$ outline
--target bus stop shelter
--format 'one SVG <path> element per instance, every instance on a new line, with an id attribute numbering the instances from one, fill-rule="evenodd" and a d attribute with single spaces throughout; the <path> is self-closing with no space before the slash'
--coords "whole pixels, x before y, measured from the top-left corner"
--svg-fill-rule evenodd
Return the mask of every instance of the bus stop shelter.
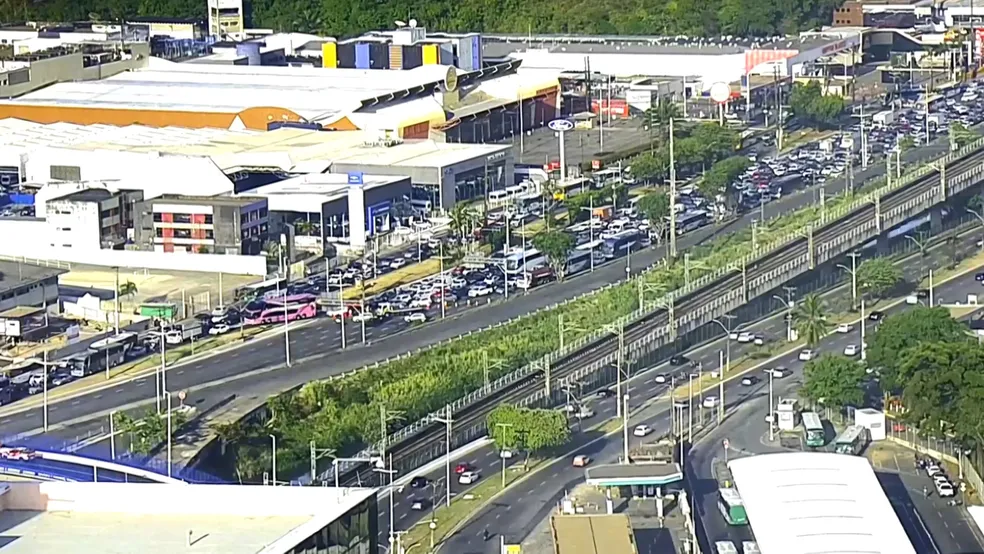
<path id="1" fill-rule="evenodd" d="M 665 486 L 683 481 L 683 473 L 678 463 L 635 463 L 633 464 L 615 464 L 599 465 L 585 470 L 587 484 L 600 487 L 608 487 L 627 488 L 630 497 L 655 498 L 658 512 L 662 518 Z M 609 500 L 609 512 L 613 509 Z"/>

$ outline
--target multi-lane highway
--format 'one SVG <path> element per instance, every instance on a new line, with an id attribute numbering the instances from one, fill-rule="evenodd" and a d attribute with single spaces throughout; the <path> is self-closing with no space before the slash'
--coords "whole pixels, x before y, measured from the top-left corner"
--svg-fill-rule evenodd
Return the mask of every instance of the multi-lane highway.
<path id="1" fill-rule="evenodd" d="M 402 322 L 394 322 L 366 330 L 372 348 L 360 345 L 361 329 L 353 325 L 346 325 L 349 348 L 341 352 L 338 324 L 327 320 L 315 321 L 291 333 L 292 368 L 283 369 L 284 354 L 283 337 L 277 336 L 253 341 L 238 349 L 177 367 L 168 375 L 171 390 L 192 390 L 206 383 L 220 382 L 217 386 L 193 392 L 189 400 L 204 410 L 234 393 L 266 396 L 311 380 L 341 373 L 508 319 L 513 318 L 596 289 L 604 284 L 624 278 L 626 267 L 617 261 L 566 282 L 532 290 L 519 301 L 503 302 L 456 314 L 443 321 L 436 321 L 407 333 L 399 333 Z M 124 382 L 109 389 L 83 395 L 51 405 L 51 424 L 104 415 L 121 406 L 153 400 L 155 391 L 153 376 Z M 17 434 L 39 429 L 43 423 L 40 408 L 23 410 L 14 405 L 0 409 L 0 422 L 5 434 Z M 749 226 L 760 214 L 755 212 L 723 225 L 701 229 L 678 240 L 678 248 L 682 250 L 700 243 L 713 236 Z M 788 196 L 765 206 L 765 216 L 769 218 L 811 204 L 814 200 L 812 189 Z M 663 257 L 665 247 L 656 247 L 631 256 L 632 267 L 637 269 L 650 266 Z M 905 153 L 908 164 L 935 157 L 945 152 L 945 144 L 935 144 Z M 885 168 L 878 164 L 856 174 L 856 183 L 881 174 Z M 843 191 L 846 181 L 839 179 L 825 185 L 827 195 Z M 227 380 L 240 378 L 234 385 Z"/>
<path id="2" fill-rule="evenodd" d="M 508 539 L 518 541 L 530 533 L 568 489 L 584 480 L 583 470 L 571 467 L 571 460 L 567 456 L 544 467 L 522 484 L 512 488 L 478 513 L 476 517 L 445 544 L 444 551 L 459 554 L 483 554 L 497 552 L 498 540 L 484 541 L 483 532 L 487 527 L 492 534 L 505 533 Z M 655 383 L 655 376 L 671 371 L 664 365 L 639 375 L 627 383 L 633 415 L 630 426 L 646 423 L 656 431 L 646 439 L 630 438 L 632 447 L 669 431 L 668 404 L 664 401 L 653 402 L 654 398 L 665 392 L 667 385 Z M 615 436 L 597 440 L 588 446 L 577 447 L 597 438 L 590 435 L 576 434 L 571 451 L 588 454 L 599 463 L 611 463 L 617 460 L 622 448 L 620 437 Z M 725 406 L 729 410 L 767 394 L 767 381 L 763 378 L 757 385 L 745 387 L 739 380 L 728 381 L 725 388 Z M 981 285 L 972 274 L 941 285 L 935 292 L 940 298 L 956 300 L 981 291 Z M 500 466 L 494 450 L 490 447 L 473 452 L 465 459 L 483 471 L 483 478 L 497 478 Z M 406 530 L 425 515 L 410 510 L 410 503 L 405 499 L 412 494 L 408 487 L 402 496 L 397 496 L 395 517 L 397 530 Z M 775 361 L 771 366 L 783 366 L 793 370 L 792 375 L 776 381 L 776 390 L 792 389 L 801 381 L 802 364 L 793 353 Z M 728 420 L 757 440 L 767 429 L 764 417 L 767 409 L 762 407 L 760 417 L 735 418 Z M 859 344 L 860 338 L 857 330 L 851 335 L 833 334 L 818 347 L 819 352 L 842 352 L 845 344 Z M 688 354 L 690 358 L 701 363 L 704 368 L 716 367 L 723 340 Z M 783 333 L 784 323 L 781 318 L 773 318 L 749 328 L 773 337 Z M 607 399 L 591 400 L 592 407 L 597 413 L 596 418 L 609 418 L 615 415 L 614 401 Z M 691 455 L 695 463 L 700 467 L 702 452 L 713 454 L 715 447 L 708 442 L 706 449 L 702 444 Z M 712 499 L 701 498 L 701 509 L 712 515 L 718 513 Z M 388 514 L 380 519 L 381 543 L 385 544 L 388 525 Z M 443 468 L 428 476 L 437 481 L 443 479 Z M 677 370 L 681 381 L 692 369 Z M 733 352 L 739 355 L 745 346 L 733 344 Z M 964 551 L 978 551 L 981 547 L 974 542 L 974 550 L 967 550 L 971 543 L 964 544 Z M 905 309 L 904 305 L 890 309 L 889 313 Z M 452 483 L 452 492 L 460 492 L 459 485 Z M 966 536 L 961 536 L 961 545 L 969 540 Z"/>

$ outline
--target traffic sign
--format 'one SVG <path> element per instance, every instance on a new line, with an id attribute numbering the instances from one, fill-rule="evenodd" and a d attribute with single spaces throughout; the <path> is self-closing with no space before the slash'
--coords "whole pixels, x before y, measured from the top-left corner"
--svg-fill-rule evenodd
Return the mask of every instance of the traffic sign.
<path id="1" fill-rule="evenodd" d="M 726 82 L 715 82 L 710 89 L 710 96 L 712 100 L 718 103 L 725 103 L 731 98 L 731 88 Z"/>
<path id="2" fill-rule="evenodd" d="M 726 438 L 722 441 L 724 449 L 727 450 L 729 447 L 730 443 L 728 439 Z"/>
<path id="3" fill-rule="evenodd" d="M 178 396 L 179 401 L 183 402 L 186 398 L 188 393 L 184 390 L 180 391 L 179 391 L 177 396 Z"/>
<path id="4" fill-rule="evenodd" d="M 574 124 L 570 121 L 566 119 L 556 119 L 548 122 L 548 128 L 555 131 L 560 132 L 565 132 L 574 129 Z"/>

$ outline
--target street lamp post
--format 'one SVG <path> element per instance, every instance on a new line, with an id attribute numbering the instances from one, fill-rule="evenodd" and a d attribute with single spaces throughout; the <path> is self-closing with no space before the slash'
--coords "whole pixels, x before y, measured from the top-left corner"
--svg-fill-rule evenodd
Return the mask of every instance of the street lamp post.
<path id="1" fill-rule="evenodd" d="M 272 434 L 268 436 L 272 439 L 272 485 L 275 486 L 277 485 L 277 441 L 276 436 Z"/>
<path id="2" fill-rule="evenodd" d="M 505 489 L 505 480 L 506 458 L 504 454 L 505 448 L 500 449 L 501 482 L 501 487 Z M 505 444 L 504 435 L 505 429 L 513 427 L 515 425 L 508 423 L 496 423 L 495 426 L 502 433 L 503 439 L 503 444 Z"/>
<path id="3" fill-rule="evenodd" d="M 339 317 L 341 341 L 341 347 L 344 351 L 346 347 L 345 318 L 347 311 L 344 301 L 343 292 L 343 283 L 339 280 Z"/>
<path id="4" fill-rule="evenodd" d="M 453 422 L 451 404 L 446 405 L 446 417 L 433 417 L 432 419 L 438 423 L 442 423 L 446 425 L 446 501 L 446 506 L 450 506 L 451 498 L 451 440 L 452 426 Z"/>
<path id="5" fill-rule="evenodd" d="M 975 217 L 981 224 L 984 230 L 984 213 L 976 211 L 970 208 L 966 208 L 967 212 L 975 216 Z M 984 250 L 984 236 L 982 236 L 981 247 Z"/>
<path id="6" fill-rule="evenodd" d="M 790 343 L 793 339 L 792 332 L 793 310 L 795 308 L 795 304 L 791 298 L 792 292 L 796 289 L 793 287 L 783 287 L 786 293 L 786 299 L 777 295 L 773 295 L 773 298 L 779 301 L 786 309 L 786 340 Z"/>
<path id="7" fill-rule="evenodd" d="M 118 410 L 112 410 L 109 415 L 109 434 L 110 438 L 111 460 L 115 461 L 116 454 L 115 445 L 115 426 L 114 417 Z"/>
<path id="8" fill-rule="evenodd" d="M 865 337 L 866 333 L 865 314 L 865 302 L 863 297 L 860 303 L 860 337 L 861 341 L 860 350 L 860 358 L 863 362 L 866 358 L 866 348 Z"/>
<path id="9" fill-rule="evenodd" d="M 624 403 L 622 411 L 623 416 L 622 420 L 623 440 L 623 464 L 629 464 L 629 436 L 628 432 L 629 418 L 629 393 L 627 392 L 621 400 Z"/>
<path id="10" fill-rule="evenodd" d="M 166 443 L 167 476 L 170 478 L 172 475 L 172 418 L 171 397 L 171 393 L 165 389 L 164 393 L 166 396 L 166 432 L 167 436 Z"/>
<path id="11" fill-rule="evenodd" d="M 720 326 L 726 332 L 726 346 L 724 363 L 719 376 L 719 395 L 718 418 L 718 424 L 723 420 L 723 416 L 725 399 L 724 386 L 726 375 L 730 370 L 730 352 L 731 336 L 738 327 L 731 327 L 730 323 L 736 316 L 725 313 L 723 317 L 729 321 L 729 325 L 726 325 L 719 320 L 715 319 L 712 321 Z"/>
<path id="12" fill-rule="evenodd" d="M 842 264 L 837 264 L 836 267 L 840 268 L 851 275 L 852 283 L 852 309 L 857 306 L 858 298 L 857 273 L 857 267 L 856 260 L 861 254 L 857 252 L 852 252 L 847 254 L 851 259 L 851 269 Z"/>
<path id="13" fill-rule="evenodd" d="M 770 442 L 774 440 L 774 433 L 775 413 L 773 405 L 774 404 L 773 387 L 773 379 L 774 375 L 772 370 L 768 371 L 769 377 L 769 412 L 768 416 L 769 432 L 769 438 Z"/>
<path id="14" fill-rule="evenodd" d="M 289 328 L 289 323 L 287 293 L 287 286 L 284 289 L 284 329 L 285 351 L 285 365 L 289 368 L 291 365 L 290 347 Z"/>

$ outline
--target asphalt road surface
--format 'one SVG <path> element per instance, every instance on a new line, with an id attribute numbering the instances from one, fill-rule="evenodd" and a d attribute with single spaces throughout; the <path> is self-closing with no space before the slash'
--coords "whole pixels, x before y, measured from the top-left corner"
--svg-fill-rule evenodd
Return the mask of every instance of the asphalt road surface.
<path id="1" fill-rule="evenodd" d="M 599 153 L 621 151 L 649 141 L 649 133 L 641 127 L 643 122 L 639 117 L 627 120 L 614 119 L 611 126 L 606 123 L 603 132 L 598 127 L 588 130 L 576 130 L 565 133 L 565 162 L 570 166 L 592 161 L 597 158 Z M 521 150 L 518 136 L 507 142 L 513 144 L 513 155 L 516 163 L 542 165 L 554 161 L 559 161 L 559 138 L 557 133 L 544 127 L 524 136 Z M 601 144 L 602 132 L 604 135 L 604 149 Z"/>
<path id="2" fill-rule="evenodd" d="M 511 489 L 479 513 L 473 521 L 448 541 L 442 551 L 458 554 L 494 554 L 498 547 L 498 534 L 505 533 L 507 540 L 520 541 L 534 529 L 563 496 L 564 491 L 583 481 L 583 470 L 571 467 L 571 460 L 566 458 L 554 462 L 534 475 L 531 480 Z M 744 418 L 730 417 L 725 424 L 735 426 L 738 431 L 725 430 L 737 439 L 758 443 L 767 429 L 764 417 L 767 411 L 767 379 L 762 379 L 756 386 L 745 387 L 736 379 L 725 384 L 725 405 L 728 410 L 750 401 L 761 401 L 760 414 Z M 655 376 L 673 372 L 664 364 L 629 381 L 630 409 L 634 411 L 667 389 L 667 385 L 655 383 Z M 570 449 L 590 456 L 598 463 L 614 463 L 622 452 L 621 438 L 613 437 L 598 441 L 586 447 L 577 447 L 597 437 L 576 434 Z M 667 402 L 658 402 L 631 418 L 630 425 L 647 424 L 655 430 L 646 438 L 630 437 L 630 448 L 668 432 L 670 424 Z M 939 286 L 935 292 L 941 298 L 955 300 L 980 291 L 982 286 L 970 275 Z M 790 390 L 800 384 L 802 365 L 793 353 L 776 362 L 774 366 L 784 366 L 794 371 L 793 375 L 774 381 L 774 391 Z M 468 459 L 483 470 L 483 478 L 498 478 L 499 461 L 490 447 L 471 454 Z M 723 341 L 718 341 L 689 354 L 690 358 L 699 362 L 706 368 L 716 367 Z M 842 352 L 845 345 L 860 343 L 859 330 L 852 334 L 831 336 L 818 348 L 819 352 Z M 614 417 L 615 407 L 612 399 L 596 399 L 589 403 L 600 419 Z M 782 318 L 774 318 L 748 328 L 772 336 L 784 332 Z M 976 541 L 967 542 L 974 535 L 967 528 L 959 540 L 964 552 L 978 552 L 980 548 Z M 724 526 L 716 507 L 716 496 L 701 500 L 700 514 L 709 511 Z M 397 530 L 406 529 L 420 519 L 411 513 L 397 519 Z M 721 454 L 720 442 L 708 441 L 708 455 Z M 746 346 L 733 344 L 733 354 L 740 355 Z M 952 529 L 960 519 L 947 518 L 947 524 Z M 942 548 L 946 541 L 939 538 L 942 553 L 959 552 Z M 693 461 L 704 451 L 702 447 L 694 450 Z M 493 537 L 486 542 L 483 536 L 486 528 Z M 715 410 L 705 410 L 704 417 L 711 418 Z M 900 311 L 905 306 L 899 306 L 888 312 Z M 443 472 L 435 472 L 434 478 L 439 479 Z M 677 370 L 685 376 L 688 370 Z"/>

